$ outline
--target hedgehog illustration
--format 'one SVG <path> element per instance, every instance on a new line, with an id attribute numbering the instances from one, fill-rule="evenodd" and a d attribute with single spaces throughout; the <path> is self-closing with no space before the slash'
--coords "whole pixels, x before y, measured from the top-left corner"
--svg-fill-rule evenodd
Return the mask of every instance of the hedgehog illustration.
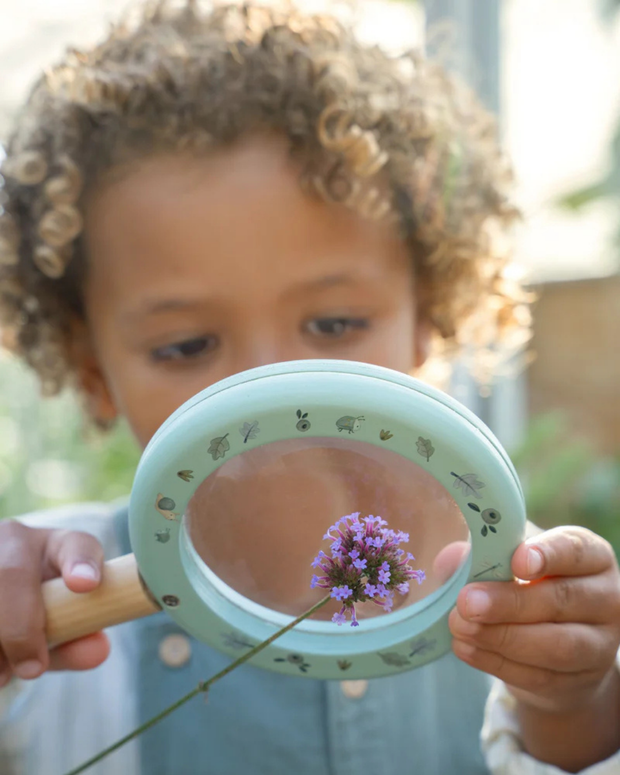
<path id="1" fill-rule="evenodd" d="M 356 417 L 348 416 L 342 416 L 336 423 L 339 432 L 346 431 L 350 434 L 353 434 L 361 428 L 361 422 L 366 419 L 362 416 Z"/>

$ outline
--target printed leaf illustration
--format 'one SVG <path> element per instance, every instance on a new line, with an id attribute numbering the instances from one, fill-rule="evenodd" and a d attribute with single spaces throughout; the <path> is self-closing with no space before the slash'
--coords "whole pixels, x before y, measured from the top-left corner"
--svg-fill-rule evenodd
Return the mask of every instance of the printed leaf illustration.
<path id="1" fill-rule="evenodd" d="M 408 657 L 412 657 L 417 655 L 421 655 L 433 650 L 436 645 L 436 639 L 430 640 L 424 637 L 414 640 L 410 643 L 410 647 L 412 650 Z"/>
<path id="2" fill-rule="evenodd" d="M 189 470 L 182 470 L 177 473 L 178 477 L 187 482 L 188 482 L 194 478 L 193 473 L 193 471 Z"/>
<path id="3" fill-rule="evenodd" d="M 245 421 L 243 425 L 239 430 L 239 431 L 243 438 L 245 444 L 250 439 L 255 439 L 260 432 L 259 424 L 257 420 L 251 423 Z"/>
<path id="4" fill-rule="evenodd" d="M 388 430 L 381 430 L 380 433 L 380 438 L 382 441 L 386 441 L 392 438 L 393 438 L 393 434 Z"/>
<path id="5" fill-rule="evenodd" d="M 230 443 L 226 437 L 230 434 L 225 434 L 224 436 L 215 438 L 211 440 L 208 452 L 212 457 L 214 461 L 224 457 L 226 453 L 230 450 Z"/>
<path id="6" fill-rule="evenodd" d="M 422 456 L 426 458 L 427 462 L 428 462 L 435 451 L 430 439 L 425 439 L 420 436 L 416 444 L 418 453 Z"/>
<path id="7" fill-rule="evenodd" d="M 390 652 L 378 652 L 378 655 L 383 661 L 386 665 L 394 667 L 402 667 L 406 666 L 410 664 L 409 659 L 405 656 L 396 653 Z"/>
<path id="8" fill-rule="evenodd" d="M 467 504 L 469 508 L 479 513 L 481 511 L 478 505 L 474 503 L 469 503 Z"/>
<path id="9" fill-rule="evenodd" d="M 239 650 L 253 648 L 255 644 L 246 639 L 245 637 L 234 632 L 227 633 L 222 633 L 222 639 L 227 647 Z"/>
<path id="10" fill-rule="evenodd" d="M 482 527 L 481 532 L 482 536 L 485 537 L 487 536 L 488 530 L 486 525 Z"/>
<path id="11" fill-rule="evenodd" d="M 296 413 L 296 415 L 298 418 L 299 419 L 304 419 L 308 417 L 308 413 L 302 413 L 302 411 L 298 409 Z"/>
<path id="12" fill-rule="evenodd" d="M 469 495 L 478 498 L 483 498 L 479 491 L 487 485 L 479 480 L 476 474 L 470 473 L 461 475 L 451 472 L 451 475 L 455 477 L 455 481 L 454 484 L 455 488 L 462 490 L 465 495 Z"/>
<path id="13" fill-rule="evenodd" d="M 489 530 L 494 533 L 497 533 L 497 531 L 495 527 L 491 525 L 489 525 Z"/>

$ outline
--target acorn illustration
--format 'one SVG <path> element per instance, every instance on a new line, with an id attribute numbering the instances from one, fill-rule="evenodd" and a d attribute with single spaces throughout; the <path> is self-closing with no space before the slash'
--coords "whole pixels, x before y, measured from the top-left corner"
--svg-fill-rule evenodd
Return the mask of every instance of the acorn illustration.
<path id="1" fill-rule="evenodd" d="M 501 521 L 501 515 L 499 511 L 493 508 L 489 508 L 481 511 L 481 517 L 485 523 L 491 525 L 495 525 Z"/>
<path id="2" fill-rule="evenodd" d="M 180 515 L 174 512 L 176 505 L 172 499 L 161 494 L 158 494 L 156 500 L 155 507 L 159 513 L 163 515 L 167 519 L 173 521 Z"/>
<path id="3" fill-rule="evenodd" d="M 296 429 L 301 432 L 305 432 L 309 430 L 311 426 L 311 422 L 307 419 L 308 413 L 304 413 L 303 414 L 301 410 L 297 410 L 296 414 L 298 418 L 298 422 L 296 424 Z"/>

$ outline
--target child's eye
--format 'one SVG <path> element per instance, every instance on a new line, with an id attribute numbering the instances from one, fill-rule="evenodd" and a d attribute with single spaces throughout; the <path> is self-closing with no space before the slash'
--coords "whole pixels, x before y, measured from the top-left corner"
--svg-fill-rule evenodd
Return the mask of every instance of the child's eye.
<path id="1" fill-rule="evenodd" d="M 157 362 L 168 361 L 177 361 L 186 360 L 198 357 L 212 351 L 217 345 L 217 339 L 213 336 L 201 336 L 157 348 L 151 351 L 151 359 Z"/>
<path id="2" fill-rule="evenodd" d="M 330 317 L 325 318 L 319 318 L 309 321 L 306 325 L 306 329 L 311 335 L 329 338 L 336 338 L 341 337 L 353 331 L 367 329 L 369 326 L 369 320 L 362 318 Z"/>

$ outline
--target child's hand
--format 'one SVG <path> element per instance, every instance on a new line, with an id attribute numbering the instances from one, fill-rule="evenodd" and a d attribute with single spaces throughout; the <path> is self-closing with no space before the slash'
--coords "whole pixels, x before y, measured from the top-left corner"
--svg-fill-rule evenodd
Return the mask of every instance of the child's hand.
<path id="1" fill-rule="evenodd" d="M 614 552 L 606 541 L 588 530 L 577 527 L 562 527 L 545 532 L 521 545 L 513 555 L 512 570 L 516 577 L 529 582 L 475 583 L 467 585 L 460 593 L 450 619 L 454 653 L 469 664 L 503 680 L 520 702 L 548 711 L 576 709 L 586 706 L 612 673 L 614 661 L 620 642 L 620 576 Z"/>
<path id="2" fill-rule="evenodd" d="M 67 587 L 75 592 L 88 592 L 97 587 L 101 578 L 103 551 L 99 541 L 86 533 L 30 528 L 11 521 L 0 523 L 0 687 L 4 686 L 13 675 L 26 679 L 35 678 L 48 669 L 75 670 L 94 668 L 106 659 L 109 649 L 107 638 L 102 633 L 70 643 L 49 652 L 46 644 L 45 631 L 45 614 L 41 590 L 42 581 L 62 575 Z"/>

